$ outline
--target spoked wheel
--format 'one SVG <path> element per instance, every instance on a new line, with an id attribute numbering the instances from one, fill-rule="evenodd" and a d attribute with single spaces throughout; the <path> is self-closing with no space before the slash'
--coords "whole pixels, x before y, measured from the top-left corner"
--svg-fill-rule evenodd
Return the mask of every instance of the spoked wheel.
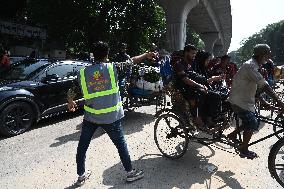
<path id="1" fill-rule="evenodd" d="M 275 119 L 275 121 L 280 122 L 282 126 L 283 127 L 279 127 L 275 125 L 273 125 L 273 131 L 276 132 L 282 130 L 284 127 L 284 118 L 283 114 L 279 114 Z M 279 133 L 281 134 L 277 134 L 276 137 L 280 139 L 283 138 L 284 138 L 284 133 Z"/>
<path id="2" fill-rule="evenodd" d="M 282 139 L 280 140 L 274 144 L 270 152 L 268 160 L 268 167 L 271 175 L 283 188 L 284 186 L 284 139 Z"/>
<path id="3" fill-rule="evenodd" d="M 130 112 L 133 112 L 136 108 L 134 105 L 135 102 L 134 101 L 135 99 L 134 98 L 130 96 L 125 96 L 127 97 L 123 98 L 123 103 L 124 109 L 125 109 Z"/>
<path id="4" fill-rule="evenodd" d="M 166 108 L 167 99 L 166 101 L 167 98 L 165 93 L 161 93 L 156 99 L 156 111 L 157 113 L 158 109 L 161 109 Z"/>
<path id="5" fill-rule="evenodd" d="M 154 128 L 154 136 L 155 142 L 158 148 L 163 155 L 168 158 L 173 159 L 177 159 L 182 157 L 186 152 L 188 147 L 189 139 L 188 132 L 185 126 L 182 122 L 180 118 L 173 114 L 169 113 L 168 114 L 164 114 L 162 115 L 156 120 Z"/>
<path id="6" fill-rule="evenodd" d="M 258 103 L 257 101 L 255 105 L 256 111 L 256 112 L 259 116 L 261 112 L 261 104 L 258 100 Z"/>
<path id="7" fill-rule="evenodd" d="M 28 130 L 31 126 L 35 118 L 34 113 L 31 106 L 28 104 L 24 102 L 18 102 L 9 105 L 1 112 L 0 117 L 0 123 L 1 121 L 0 128 L 0 133 L 6 136 L 14 136 L 23 133 Z"/>
<path id="8" fill-rule="evenodd" d="M 284 96 L 283 92 L 276 92 L 277 95 L 282 102 L 284 100 Z M 271 119 L 275 113 L 275 111 L 273 108 L 271 111 Z M 273 104 L 273 106 L 276 106 L 276 104 Z"/>

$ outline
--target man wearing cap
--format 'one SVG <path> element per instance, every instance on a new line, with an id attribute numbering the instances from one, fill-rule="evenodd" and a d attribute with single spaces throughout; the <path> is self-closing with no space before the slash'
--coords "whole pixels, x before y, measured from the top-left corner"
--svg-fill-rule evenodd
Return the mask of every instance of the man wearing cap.
<path id="1" fill-rule="evenodd" d="M 261 89 L 264 92 L 272 98 L 277 103 L 280 108 L 284 108 L 284 105 L 271 88 L 265 80 L 258 70 L 263 65 L 267 62 L 271 54 L 270 47 L 266 44 L 259 44 L 254 47 L 254 52 L 253 57 L 242 65 L 242 66 L 235 76 L 233 82 L 229 99 L 233 110 L 239 117 L 242 121 L 242 125 L 230 134 L 228 136 L 229 139 L 236 142 L 237 134 L 244 131 L 243 137 L 243 141 L 239 148 L 240 156 L 244 158 L 254 159 L 258 155 L 253 152 L 248 150 L 248 145 L 254 132 L 258 130 L 259 124 L 256 117 L 255 112 L 255 99 L 257 88 Z"/>

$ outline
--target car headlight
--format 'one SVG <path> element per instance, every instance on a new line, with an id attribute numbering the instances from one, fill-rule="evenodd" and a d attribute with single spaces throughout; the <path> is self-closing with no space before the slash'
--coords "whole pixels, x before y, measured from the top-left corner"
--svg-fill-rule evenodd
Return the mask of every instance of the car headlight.
<path id="1" fill-rule="evenodd" d="M 0 87 L 0 93 L 2 91 L 11 90 L 13 88 L 11 87 L 3 86 L 5 87 Z"/>

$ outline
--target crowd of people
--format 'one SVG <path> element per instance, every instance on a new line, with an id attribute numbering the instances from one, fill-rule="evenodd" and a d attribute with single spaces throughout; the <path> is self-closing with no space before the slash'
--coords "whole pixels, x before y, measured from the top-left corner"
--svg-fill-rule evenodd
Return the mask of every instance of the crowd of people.
<path id="1" fill-rule="evenodd" d="M 251 59 L 243 64 L 238 72 L 236 64 L 230 62 L 230 57 L 226 55 L 212 59 L 210 53 L 202 51 L 198 51 L 196 47 L 192 45 L 186 45 L 183 51 L 177 51 L 172 53 L 169 60 L 164 55 L 163 60 L 159 56 L 159 52 L 157 46 L 152 44 L 147 53 L 131 58 L 127 53 L 127 44 L 122 44 L 119 53 L 115 56 L 114 61 L 121 62 L 129 60 L 138 64 L 142 62 L 147 65 L 164 67 L 166 62 L 170 62 L 170 67 L 172 72 L 168 72 L 169 77 L 175 88 L 179 90 L 187 101 L 197 101 L 198 103 L 190 107 L 194 123 L 200 130 L 207 131 L 215 125 L 214 118 L 218 113 L 221 101 L 220 94 L 213 90 L 213 86 L 225 83 L 230 92 L 229 101 L 234 112 L 237 113 L 243 124 L 233 132 L 227 137 L 235 143 L 238 132 L 244 131 L 244 139 L 239 149 L 241 157 L 253 159 L 257 156 L 256 153 L 248 150 L 248 145 L 254 131 L 258 130 L 258 124 L 254 109 L 256 92 L 258 86 L 260 88 L 275 100 L 282 109 L 284 105 L 273 91 L 261 73 L 261 70 L 269 59 L 271 54 L 269 46 L 263 44 L 257 45 L 254 49 L 254 53 Z M 127 174 L 126 180 L 130 182 L 143 178 L 143 171 L 133 169 L 131 163 L 129 154 L 122 130 L 121 121 L 124 115 L 121 98 L 118 88 L 118 76 L 112 63 L 106 64 L 108 57 L 109 48 L 106 43 L 100 42 L 94 45 L 93 52 L 94 58 L 93 65 L 81 70 L 78 76 L 78 84 L 69 90 L 67 95 L 69 111 L 75 111 L 76 103 L 72 100 L 81 90 L 85 99 L 85 114 L 80 138 L 77 150 L 77 174 L 79 175 L 77 185 L 82 185 L 89 177 L 91 172 L 85 170 L 85 161 L 86 153 L 92 137 L 98 127 L 102 127 L 110 137 L 117 148 L 119 154 Z M 92 81 L 92 76 L 94 72 L 104 77 L 104 82 L 97 82 L 96 85 L 104 85 L 99 87 L 99 91 L 94 90 L 88 83 Z"/>
<path id="2" fill-rule="evenodd" d="M 259 126 L 255 113 L 255 101 L 258 89 L 270 96 L 275 101 L 279 107 L 284 109 L 284 105 L 272 89 L 274 74 L 274 65 L 271 59 L 270 47 L 265 44 L 256 45 L 251 59 L 246 62 L 238 69 L 236 64 L 230 61 L 230 56 L 226 55 L 213 58 L 212 54 L 198 49 L 193 45 L 186 45 L 182 51 L 175 51 L 170 55 L 164 50 L 159 50 L 155 44 L 150 44 L 147 52 L 131 58 L 127 53 L 127 44 L 121 43 L 118 54 L 116 54 L 111 62 L 124 62 L 129 60 L 135 64 L 143 64 L 149 66 L 160 67 L 165 84 L 171 82 L 177 90 L 181 92 L 185 100 L 192 102 L 190 109 L 193 120 L 198 129 L 204 131 L 208 131 L 215 126 L 214 118 L 218 113 L 221 102 L 220 94 L 215 90 L 215 86 L 225 86 L 231 92 L 228 99 L 233 110 L 239 117 L 242 121 L 242 125 L 234 131 L 228 135 L 228 139 L 236 142 L 237 134 L 243 131 L 244 135 L 243 141 L 239 148 L 240 156 L 252 159 L 258 156 L 255 152 L 249 151 L 248 145 L 254 131 L 257 131 Z M 131 160 L 123 133 L 121 120 L 124 116 L 124 112 L 120 95 L 118 83 L 118 74 L 114 63 L 109 63 L 109 48 L 107 44 L 103 42 L 97 42 L 92 48 L 93 59 L 92 65 L 79 71 L 77 81 L 67 94 L 68 107 L 70 111 L 75 111 L 77 106 L 73 99 L 82 92 L 85 102 L 84 110 L 85 110 L 81 136 L 78 144 L 76 160 L 77 164 L 77 172 L 78 176 L 77 185 L 81 186 L 89 177 L 92 172 L 85 169 L 85 165 L 86 153 L 92 137 L 98 127 L 103 128 L 109 136 L 117 149 L 123 165 L 127 173 L 126 180 L 130 182 L 143 178 L 144 174 L 142 170 L 136 170 L 132 167 Z M 0 55 L 1 70 L 10 66 L 9 55 L 6 50 L 1 50 Z M 269 103 L 262 99 L 265 106 L 269 108 Z M 97 77 L 93 77 L 95 72 Z"/>
<path id="3" fill-rule="evenodd" d="M 261 98 L 261 95 L 257 96 L 257 90 L 262 91 L 272 98 L 281 109 L 284 109 L 284 105 L 272 89 L 270 85 L 271 80 L 273 80 L 273 67 L 271 59 L 270 61 L 271 54 L 269 45 L 263 44 L 259 44 L 254 47 L 254 52 L 252 58 L 243 64 L 239 70 L 237 70 L 236 65 L 230 62 L 230 57 L 227 55 L 220 57 L 220 61 L 216 60 L 210 65 L 210 54 L 207 52 L 199 51 L 191 44 L 184 47 L 182 60 L 176 61 L 173 64 L 174 76 L 174 85 L 183 95 L 187 101 L 197 101 L 194 106 L 191 107 L 191 112 L 195 125 L 201 130 L 207 130 L 214 126 L 213 118 L 217 115 L 221 100 L 219 94 L 212 90 L 212 84 L 225 80 L 228 88 L 230 89 L 230 94 L 228 99 L 234 112 L 237 114 L 242 121 L 242 125 L 233 132 L 228 135 L 228 138 L 234 142 L 236 142 L 237 134 L 244 131 L 244 136 L 243 141 L 239 148 L 240 156 L 253 159 L 258 156 L 256 153 L 248 150 L 249 142 L 254 132 L 258 130 L 259 124 L 255 112 L 255 98 Z M 265 99 L 260 99 L 266 108 L 271 108 L 270 104 Z"/>

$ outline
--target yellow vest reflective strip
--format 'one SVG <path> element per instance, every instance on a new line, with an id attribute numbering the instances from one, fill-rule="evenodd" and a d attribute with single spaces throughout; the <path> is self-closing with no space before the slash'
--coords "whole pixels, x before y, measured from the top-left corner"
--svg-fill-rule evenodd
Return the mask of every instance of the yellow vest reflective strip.
<path id="1" fill-rule="evenodd" d="M 98 97 L 105 96 L 113 94 L 118 93 L 119 89 L 119 88 L 116 83 L 115 76 L 114 72 L 113 65 L 111 65 L 108 67 L 111 83 L 112 88 L 109 90 L 102 91 L 89 94 L 87 87 L 85 75 L 85 73 L 84 69 L 81 69 L 80 72 L 81 79 L 81 83 L 84 99 L 90 99 Z"/>
<path id="2" fill-rule="evenodd" d="M 84 110 L 90 113 L 99 115 L 100 114 L 104 114 L 116 111 L 117 110 L 121 107 L 122 107 L 122 102 L 119 102 L 118 104 L 112 107 L 107 108 L 98 110 L 95 109 L 87 106 L 85 104 L 84 109 Z"/>

